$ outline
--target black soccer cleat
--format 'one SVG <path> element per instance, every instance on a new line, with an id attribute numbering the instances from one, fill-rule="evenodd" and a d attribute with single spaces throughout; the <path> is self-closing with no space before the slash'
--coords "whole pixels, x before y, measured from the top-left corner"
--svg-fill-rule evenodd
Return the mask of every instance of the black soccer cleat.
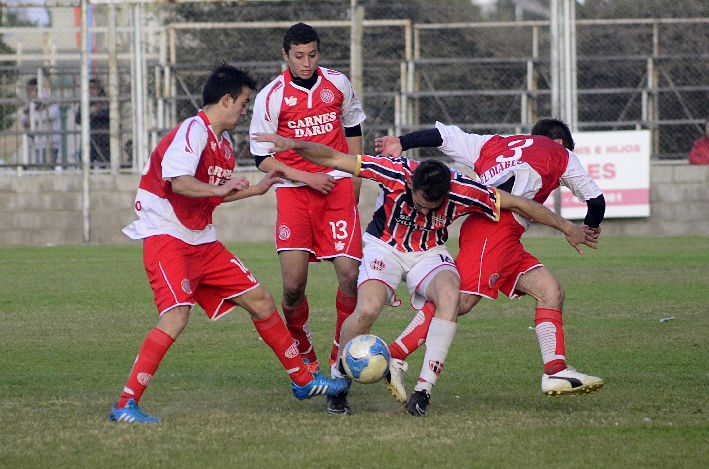
<path id="1" fill-rule="evenodd" d="M 421 391 L 414 391 L 406 402 L 405 407 L 408 413 L 414 416 L 426 416 L 426 409 L 430 402 L 430 395 L 427 391 L 423 390 Z"/>
<path id="2" fill-rule="evenodd" d="M 352 415 L 352 409 L 349 407 L 347 399 L 347 392 L 343 392 L 338 394 L 330 396 L 329 394 L 327 397 L 327 409 L 330 414 L 345 415 Z"/>

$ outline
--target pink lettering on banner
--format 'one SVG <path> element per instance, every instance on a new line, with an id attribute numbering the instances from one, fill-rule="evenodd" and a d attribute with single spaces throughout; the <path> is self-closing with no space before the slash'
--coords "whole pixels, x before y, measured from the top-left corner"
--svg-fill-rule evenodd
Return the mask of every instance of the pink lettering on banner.
<path id="1" fill-rule="evenodd" d="M 603 191 L 604 196 L 607 206 L 645 205 L 649 204 L 649 189 L 646 188 L 642 189 L 629 189 L 607 190 Z M 571 208 L 585 207 L 586 203 L 579 202 L 573 194 L 569 192 L 562 192 L 562 207 Z"/>

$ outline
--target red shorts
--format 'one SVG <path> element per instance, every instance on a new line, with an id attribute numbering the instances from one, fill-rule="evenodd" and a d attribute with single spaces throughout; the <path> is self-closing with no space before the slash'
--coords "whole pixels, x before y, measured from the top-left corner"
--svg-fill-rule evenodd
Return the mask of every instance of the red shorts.
<path id="1" fill-rule="evenodd" d="M 511 211 L 501 211 L 500 221 L 495 222 L 477 214 L 470 214 L 461 226 L 459 241 L 460 249 L 455 262 L 461 276 L 461 292 L 494 299 L 498 298 L 498 290 L 510 298 L 520 297 L 524 294 L 514 290 L 521 275 L 535 268 L 543 265 L 533 256 L 524 250 L 520 239 L 524 231 L 523 227 L 515 220 Z"/>
<path id="2" fill-rule="evenodd" d="M 277 203 L 276 242 L 277 251 L 290 250 L 302 250 L 311 252 L 311 259 L 330 259 L 341 256 L 345 256 L 360 260 L 362 256 L 362 242 L 360 221 L 351 178 L 338 179 L 331 193 L 324 195 L 310 187 L 280 187 L 276 189 Z"/>
<path id="3" fill-rule="evenodd" d="M 169 235 L 159 235 L 144 238 L 143 251 L 145 269 L 155 296 L 155 302 L 160 314 L 177 306 L 198 304 L 203 308 L 210 319 L 215 320 L 234 308 L 235 304 L 227 300 L 241 295 L 259 286 L 257 281 L 241 262 L 218 241 L 197 245 L 191 245 Z"/>

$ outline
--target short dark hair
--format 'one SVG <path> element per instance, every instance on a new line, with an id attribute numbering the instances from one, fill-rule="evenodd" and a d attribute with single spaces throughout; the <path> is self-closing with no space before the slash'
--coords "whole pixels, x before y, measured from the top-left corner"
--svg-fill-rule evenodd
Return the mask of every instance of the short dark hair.
<path id="1" fill-rule="evenodd" d="M 434 202 L 442 200 L 449 195 L 451 187 L 451 177 L 450 168 L 444 163 L 438 160 L 432 159 L 427 159 L 420 163 L 413 172 L 412 181 L 413 190 L 421 192 L 424 199 L 430 202 Z"/>
<path id="2" fill-rule="evenodd" d="M 202 95 L 203 102 L 201 106 L 205 106 L 218 103 L 223 96 L 228 94 L 235 99 L 243 92 L 243 88 L 247 87 L 252 90 L 256 89 L 256 82 L 244 71 L 238 69 L 224 62 L 218 62 L 213 71 L 206 81 L 203 88 Z"/>
<path id="3" fill-rule="evenodd" d="M 312 27 L 304 23 L 300 22 L 291 26 L 285 33 L 283 39 L 283 49 L 287 55 L 292 45 L 299 45 L 308 44 L 314 41 L 317 43 L 318 51 L 320 46 L 320 38 L 316 30 Z"/>
<path id="4" fill-rule="evenodd" d="M 38 83 L 37 79 L 36 77 L 32 77 L 27 80 L 27 86 L 32 86 L 37 87 Z"/>
<path id="5" fill-rule="evenodd" d="M 531 129 L 531 135 L 540 135 L 545 136 L 553 140 L 561 139 L 563 146 L 569 150 L 573 151 L 575 147 L 575 143 L 572 137 L 571 132 L 567 124 L 560 120 L 548 118 L 539 120 Z"/>

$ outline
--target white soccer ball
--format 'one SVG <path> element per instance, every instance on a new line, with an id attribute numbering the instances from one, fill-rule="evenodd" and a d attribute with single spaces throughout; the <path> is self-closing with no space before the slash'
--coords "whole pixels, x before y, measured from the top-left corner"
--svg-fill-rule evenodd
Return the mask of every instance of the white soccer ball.
<path id="1" fill-rule="evenodd" d="M 367 384 L 373 383 L 378 381 L 387 373 L 390 359 L 390 353 L 386 344 L 383 340 L 376 336 L 372 335 L 359 335 L 347 343 L 342 353 L 342 364 L 347 377 L 360 383 Z"/>

